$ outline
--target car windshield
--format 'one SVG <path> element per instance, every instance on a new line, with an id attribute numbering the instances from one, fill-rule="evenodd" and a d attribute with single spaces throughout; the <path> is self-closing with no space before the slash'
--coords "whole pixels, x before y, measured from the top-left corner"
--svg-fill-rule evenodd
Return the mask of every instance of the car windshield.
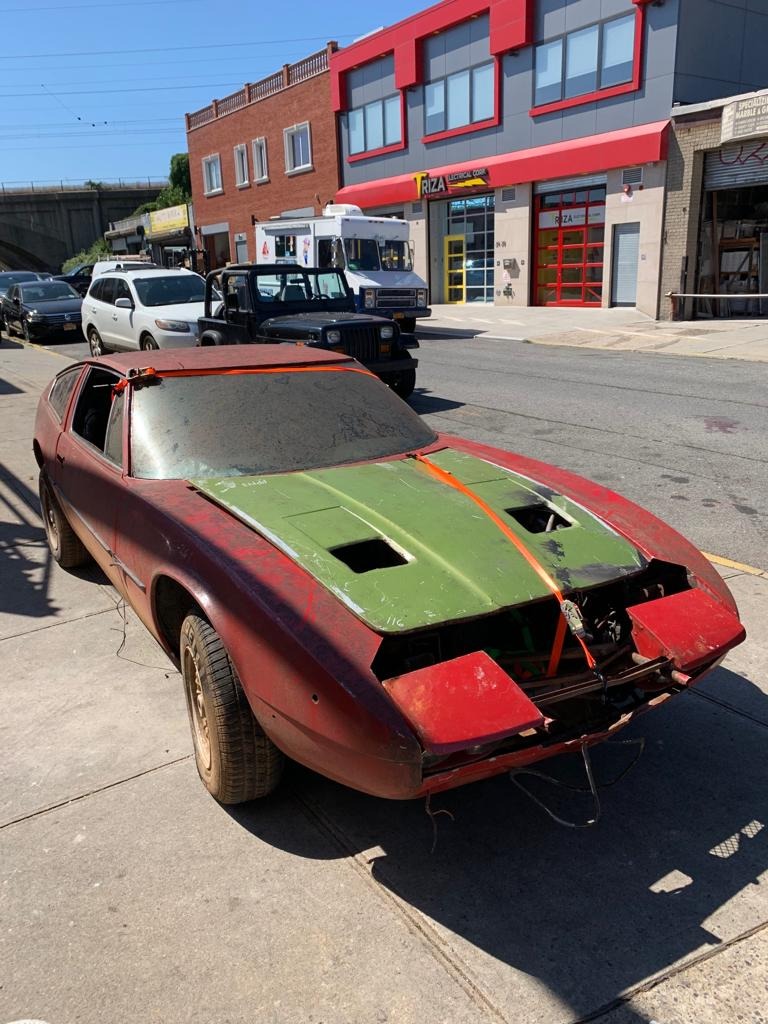
<path id="1" fill-rule="evenodd" d="M 14 285 L 38 280 L 38 275 L 31 272 L 2 272 L 0 275 L 0 290 L 6 291 Z"/>
<path id="2" fill-rule="evenodd" d="M 317 308 L 317 302 L 323 302 L 322 309 L 332 311 L 352 311 L 353 301 L 341 272 L 335 269 L 320 270 L 292 267 L 276 272 L 269 270 L 257 270 L 252 273 L 252 283 L 259 306 L 267 304 L 288 305 L 294 310 L 301 309 L 302 304 L 307 304 L 307 309 Z M 226 291 L 240 290 L 245 287 L 244 274 L 232 274 L 226 278 Z"/>
<path id="3" fill-rule="evenodd" d="M 354 272 L 359 271 L 376 271 L 381 270 L 378 244 L 375 239 L 349 239 L 345 240 L 345 248 L 347 269 Z"/>
<path id="4" fill-rule="evenodd" d="M 379 243 L 382 270 L 412 271 L 413 267 L 410 245 L 407 241 L 400 241 L 389 240 Z"/>
<path id="5" fill-rule="evenodd" d="M 195 273 L 174 275 L 161 275 L 143 278 L 131 278 L 142 306 L 154 307 L 204 301 L 205 293 L 205 284 L 203 279 Z"/>
<path id="6" fill-rule="evenodd" d="M 272 372 L 161 378 L 160 382 L 136 388 L 133 396 L 130 433 L 133 476 L 152 479 L 215 478 L 305 470 L 395 455 L 424 447 L 434 441 L 436 436 L 414 411 L 377 379 L 360 373 L 340 371 L 300 372 Z"/>
<path id="7" fill-rule="evenodd" d="M 65 282 L 51 281 L 37 281 L 36 283 L 23 285 L 21 289 L 22 302 L 44 302 L 71 299 L 81 299 L 80 295 L 69 285 Z"/>

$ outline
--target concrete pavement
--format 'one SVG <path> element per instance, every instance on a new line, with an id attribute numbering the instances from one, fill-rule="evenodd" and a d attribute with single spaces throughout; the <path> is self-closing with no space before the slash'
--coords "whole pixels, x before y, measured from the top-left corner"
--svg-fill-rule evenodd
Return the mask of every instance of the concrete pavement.
<path id="1" fill-rule="evenodd" d="M 759 1022 L 764 1011 L 768 888 L 765 743 L 768 718 L 765 618 L 768 578 L 723 566 L 751 636 L 701 688 L 636 723 L 630 735 L 646 737 L 647 752 L 633 773 L 604 794 L 604 819 L 596 829 L 574 833 L 556 827 L 501 778 L 441 796 L 437 847 L 422 803 L 394 804 L 353 793 L 295 766 L 275 798 L 231 812 L 211 801 L 196 778 L 179 677 L 147 634 L 96 572 L 67 573 L 50 563 L 35 505 L 36 470 L 29 446 L 37 393 L 64 360 L 53 354 L 4 344 L 0 350 L 0 655 L 3 664 L 0 781 L 0 1023 L 32 1017 L 54 1024 L 111 1022 L 317 1024 L 478 1024 L 489 1021 L 555 1024 L 601 1018 L 610 1024 Z M 625 750 L 605 747 L 597 760 L 603 778 L 625 763 Z M 573 800 L 559 810 L 577 816 L 587 809 Z"/>
<path id="2" fill-rule="evenodd" d="M 570 309 L 539 307 L 527 307 L 434 305 L 432 318 L 419 322 L 418 331 L 421 337 L 459 335 L 466 332 L 468 336 L 499 340 L 515 340 L 543 344 L 622 351 L 649 352 L 673 355 L 698 356 L 768 362 L 768 320 L 733 319 L 729 320 L 701 320 L 686 322 L 656 322 L 633 309 Z"/>

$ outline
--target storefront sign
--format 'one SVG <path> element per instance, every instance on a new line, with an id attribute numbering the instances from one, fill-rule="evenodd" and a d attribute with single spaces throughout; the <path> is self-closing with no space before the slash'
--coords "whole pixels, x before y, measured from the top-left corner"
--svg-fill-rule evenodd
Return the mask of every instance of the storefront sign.
<path id="1" fill-rule="evenodd" d="M 541 211 L 539 215 L 539 229 L 547 229 L 562 227 L 578 227 L 587 224 L 603 224 L 605 219 L 605 211 L 603 206 L 591 206 L 587 217 L 587 207 L 580 207 L 572 209 L 547 211 Z"/>
<path id="2" fill-rule="evenodd" d="M 189 226 L 188 209 L 187 204 L 183 204 L 168 208 L 150 212 L 150 235 L 155 236 L 164 235 L 176 231 L 183 230 Z"/>
<path id="3" fill-rule="evenodd" d="M 722 116 L 721 131 L 721 143 L 734 140 L 768 135 L 768 94 L 765 94 L 739 100 L 724 107 Z"/>
<path id="4" fill-rule="evenodd" d="M 416 183 L 418 197 L 422 198 L 449 194 L 453 190 L 484 186 L 488 184 L 488 169 L 483 167 L 475 169 L 454 172 L 444 175 L 432 176 L 427 172 L 420 172 L 413 177 Z"/>

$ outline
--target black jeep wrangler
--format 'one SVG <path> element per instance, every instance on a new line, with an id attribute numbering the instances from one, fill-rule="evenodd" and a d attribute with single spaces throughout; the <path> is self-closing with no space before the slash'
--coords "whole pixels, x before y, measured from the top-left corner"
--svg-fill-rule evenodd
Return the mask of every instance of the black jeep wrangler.
<path id="1" fill-rule="evenodd" d="M 417 361 L 407 349 L 419 347 L 415 339 L 401 337 L 398 325 L 389 319 L 355 312 L 354 297 L 341 270 L 305 268 L 295 264 L 233 265 L 206 277 L 205 316 L 199 320 L 199 345 L 287 342 L 302 343 L 349 354 L 375 373 L 402 398 L 408 398 L 414 390 Z"/>

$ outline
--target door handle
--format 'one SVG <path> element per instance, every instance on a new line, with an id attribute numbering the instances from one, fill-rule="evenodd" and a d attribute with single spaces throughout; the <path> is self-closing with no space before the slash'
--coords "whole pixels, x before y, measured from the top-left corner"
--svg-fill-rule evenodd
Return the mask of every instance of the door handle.
<path id="1" fill-rule="evenodd" d="M 117 315 L 113 315 L 112 319 L 115 321 L 119 320 Z"/>
<path id="2" fill-rule="evenodd" d="M 65 456 L 57 452 L 56 457 L 57 461 L 61 464 L 65 464 Z"/>

